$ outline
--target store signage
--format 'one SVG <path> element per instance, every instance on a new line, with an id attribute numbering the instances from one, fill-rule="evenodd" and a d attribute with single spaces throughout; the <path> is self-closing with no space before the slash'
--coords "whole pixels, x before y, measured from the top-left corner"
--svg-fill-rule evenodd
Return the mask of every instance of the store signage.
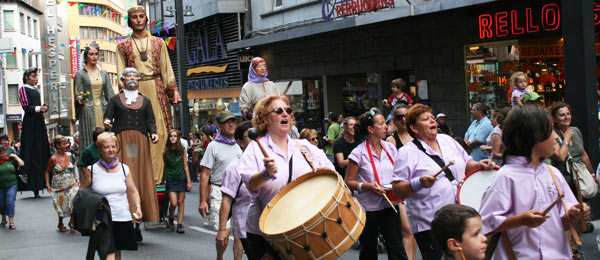
<path id="1" fill-rule="evenodd" d="M 77 37 L 72 37 L 70 41 L 70 45 L 71 63 L 71 77 L 74 77 L 77 72 L 78 72 L 79 68 L 79 54 L 78 50 L 79 42 L 79 38 Z"/>
<path id="2" fill-rule="evenodd" d="M 188 80 L 187 82 L 187 86 L 188 90 L 196 90 L 217 89 L 224 88 L 228 87 L 228 82 L 226 77 L 216 77 L 218 78 L 200 79 Z"/>
<path id="3" fill-rule="evenodd" d="M 336 17 L 341 17 L 353 15 L 362 13 L 366 13 L 385 8 L 390 8 L 394 7 L 394 0 L 322 0 L 322 16 L 325 21 L 328 21 L 335 16 Z"/>
<path id="4" fill-rule="evenodd" d="M 45 18 L 46 32 L 46 45 L 49 46 L 46 51 L 47 55 L 46 57 L 47 63 L 49 102 L 49 111 L 51 115 L 58 115 L 59 111 L 59 95 L 60 77 L 59 79 L 60 71 L 60 65 L 58 53 L 58 40 L 57 19 L 56 12 L 57 8 L 55 0 L 46 0 Z"/>
<path id="5" fill-rule="evenodd" d="M 227 58 L 227 55 L 221 32 L 217 25 L 215 35 L 209 35 L 209 27 L 205 26 L 191 33 L 191 35 L 186 37 L 187 41 L 187 46 L 191 46 L 187 50 L 187 59 L 190 66 L 197 65 L 209 62 L 221 60 Z M 193 38 L 197 38 L 197 43 L 195 48 L 191 41 Z"/>
<path id="6" fill-rule="evenodd" d="M 6 122 L 9 123 L 20 123 L 22 120 L 22 115 L 20 114 L 7 114 L 6 117 Z"/>
<path id="7" fill-rule="evenodd" d="M 554 45 L 522 45 L 518 46 L 519 50 L 519 59 L 533 59 L 556 58 L 564 58 L 564 46 L 561 44 L 556 44 Z M 600 56 L 600 43 L 596 43 L 595 46 L 596 56 Z"/>
<path id="8" fill-rule="evenodd" d="M 491 13 L 481 14 L 478 19 L 479 29 L 479 39 L 490 39 L 498 37 L 515 36 L 527 33 L 534 33 L 544 31 L 554 31 L 559 29 L 561 20 L 559 4 L 554 3 L 550 3 L 543 6 L 537 13 L 535 9 L 529 7 L 520 9 L 516 9 Z"/>

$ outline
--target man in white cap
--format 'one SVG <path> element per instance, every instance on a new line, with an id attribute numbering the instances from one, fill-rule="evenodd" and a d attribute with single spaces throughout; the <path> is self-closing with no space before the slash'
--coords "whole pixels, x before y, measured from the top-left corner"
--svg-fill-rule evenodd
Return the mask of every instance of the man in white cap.
<path id="1" fill-rule="evenodd" d="M 454 134 L 450 127 L 446 124 L 447 115 L 443 113 L 438 113 L 435 119 L 438 124 L 438 133 L 445 134 L 450 135 L 448 136 L 454 137 Z"/>
<path id="2" fill-rule="evenodd" d="M 146 28 L 148 20 L 144 6 L 134 6 L 128 10 L 128 26 L 132 28 L 133 32 L 130 37 L 125 39 L 117 45 L 117 50 L 116 61 L 118 74 L 122 74 L 124 69 L 128 67 L 136 68 L 140 72 L 139 92 L 150 100 L 152 104 L 152 109 L 156 119 L 156 128 L 159 142 L 151 144 L 151 154 L 155 180 L 161 180 L 164 166 L 162 157 L 169 130 L 173 129 L 171 110 L 171 104 L 179 104 L 181 101 L 172 67 L 166 46 L 162 39 L 148 34 Z"/>

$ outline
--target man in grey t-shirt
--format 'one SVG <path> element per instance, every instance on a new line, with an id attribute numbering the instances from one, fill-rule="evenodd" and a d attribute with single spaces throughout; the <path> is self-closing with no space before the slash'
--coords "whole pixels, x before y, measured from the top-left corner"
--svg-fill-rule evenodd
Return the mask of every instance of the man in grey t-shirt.
<path id="1" fill-rule="evenodd" d="M 230 111 L 222 111 L 217 115 L 216 119 L 220 133 L 212 142 L 210 142 L 202 159 L 200 165 L 204 167 L 201 173 L 200 188 L 200 202 L 198 208 L 199 212 L 203 217 L 208 218 L 208 222 L 218 231 L 219 211 L 222 198 L 222 194 L 220 190 L 222 185 L 222 177 L 224 172 L 232 161 L 241 157 L 242 151 L 235 140 L 234 135 L 236 124 L 236 119 Z M 223 251 L 218 250 L 218 255 L 222 257 Z M 211 186 L 209 195 L 208 187 L 209 181 Z"/>

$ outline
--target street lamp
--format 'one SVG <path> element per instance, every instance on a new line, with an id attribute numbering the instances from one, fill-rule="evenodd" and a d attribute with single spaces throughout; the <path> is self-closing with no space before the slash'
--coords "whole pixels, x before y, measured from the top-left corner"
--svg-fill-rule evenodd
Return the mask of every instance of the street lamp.
<path id="1" fill-rule="evenodd" d="M 177 39 L 176 44 L 177 53 L 176 53 L 178 68 L 177 74 L 178 76 L 179 90 L 181 97 L 180 117 L 181 121 L 181 129 L 182 135 L 185 139 L 189 139 L 189 108 L 187 92 L 186 73 L 186 63 L 184 55 L 185 49 L 184 16 L 194 16 L 191 10 L 191 6 L 186 6 L 186 12 L 183 11 L 183 0 L 175 0 L 176 18 L 176 22 L 177 26 L 176 31 L 176 35 Z M 164 15 L 168 17 L 167 14 Z"/>

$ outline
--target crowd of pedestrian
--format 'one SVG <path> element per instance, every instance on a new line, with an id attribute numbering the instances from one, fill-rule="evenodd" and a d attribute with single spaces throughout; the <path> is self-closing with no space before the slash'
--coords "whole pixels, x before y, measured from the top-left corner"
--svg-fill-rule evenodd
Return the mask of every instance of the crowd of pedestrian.
<path id="1" fill-rule="evenodd" d="M 43 189 L 49 192 L 58 218 L 57 231 L 74 233 L 84 225 L 75 221 L 82 210 L 76 200 L 91 191 L 106 200 L 112 220 L 103 224 L 109 235 L 107 243 L 97 251 L 104 259 L 121 259 L 121 250 L 137 250 L 137 243 L 142 242 L 141 222 L 165 222 L 167 228 L 183 235 L 186 192 L 192 191 L 192 179 L 199 177 L 199 212 L 205 220 L 204 225 L 217 231 L 216 242 L 217 259 L 222 259 L 232 233 L 234 238 L 234 259 L 242 259 L 244 252 L 249 259 L 281 259 L 282 252 L 265 238 L 260 228 L 259 219 L 271 200 L 291 182 L 307 174 L 321 170 L 336 171 L 366 213 L 366 221 L 357 243 L 361 259 L 376 259 L 381 248 L 385 248 L 389 259 L 415 259 L 417 248 L 425 259 L 484 259 L 488 236 L 501 235 L 505 246 L 497 246 L 495 259 L 538 258 L 582 259 L 582 253 L 575 244 L 577 233 L 593 231 L 593 224 L 579 225 L 590 217 L 590 208 L 586 203 L 598 193 L 598 188 L 582 191 L 577 174 L 593 176 L 596 171 L 585 150 L 581 131 L 571 125 L 571 106 L 558 101 L 546 110 L 537 93 L 529 90 L 527 74 L 517 71 L 509 81 L 513 87 L 510 106 L 490 110 L 488 104 L 476 102 L 470 107 L 473 120 L 463 137 L 450 127 L 445 113 L 435 113 L 431 107 L 414 102 L 408 93 L 406 81 L 400 78 L 391 81 L 392 94 L 380 104 L 391 109 L 388 115 L 374 107 L 359 115 L 327 114 L 327 127 L 320 133 L 315 129 L 305 128 L 298 132 L 291 103 L 268 78 L 267 62 L 259 56 L 250 61 L 248 80 L 242 89 L 240 100 L 243 122 L 228 110 L 219 112 L 187 140 L 172 126 L 169 102 L 175 104 L 180 101 L 164 46 L 142 30 L 148 22 L 143 6 L 128 10 L 128 24 L 134 31 L 134 36 L 119 45 L 120 91 L 114 94 L 105 71 L 97 67 L 99 46 L 92 41 L 83 52 L 85 67 L 75 75 L 76 113 L 81 126 L 72 141 L 59 135 L 49 142 L 43 115 L 49 108 L 41 104 L 40 93 L 36 86 L 39 69 L 26 69 L 18 96 L 25 113 L 20 141 L 11 142 L 6 135 L 0 136 L 0 226 L 16 229 L 14 219 L 15 197 L 18 189 L 33 191 L 36 198 Z M 457 190 L 462 180 L 477 170 L 496 171 L 497 178 L 488 183 L 478 209 L 457 204 Z M 159 203 L 157 185 L 164 185 L 168 203 Z M 161 59 L 167 59 L 159 66 L 140 66 Z M 557 198 L 561 199 L 560 205 L 543 210 Z M 155 48 L 153 59 L 148 60 L 147 48 Z M 516 198 L 516 189 L 525 193 Z M 100 210 L 104 204 L 91 208 Z M 165 214 L 159 211 L 166 205 Z"/>

